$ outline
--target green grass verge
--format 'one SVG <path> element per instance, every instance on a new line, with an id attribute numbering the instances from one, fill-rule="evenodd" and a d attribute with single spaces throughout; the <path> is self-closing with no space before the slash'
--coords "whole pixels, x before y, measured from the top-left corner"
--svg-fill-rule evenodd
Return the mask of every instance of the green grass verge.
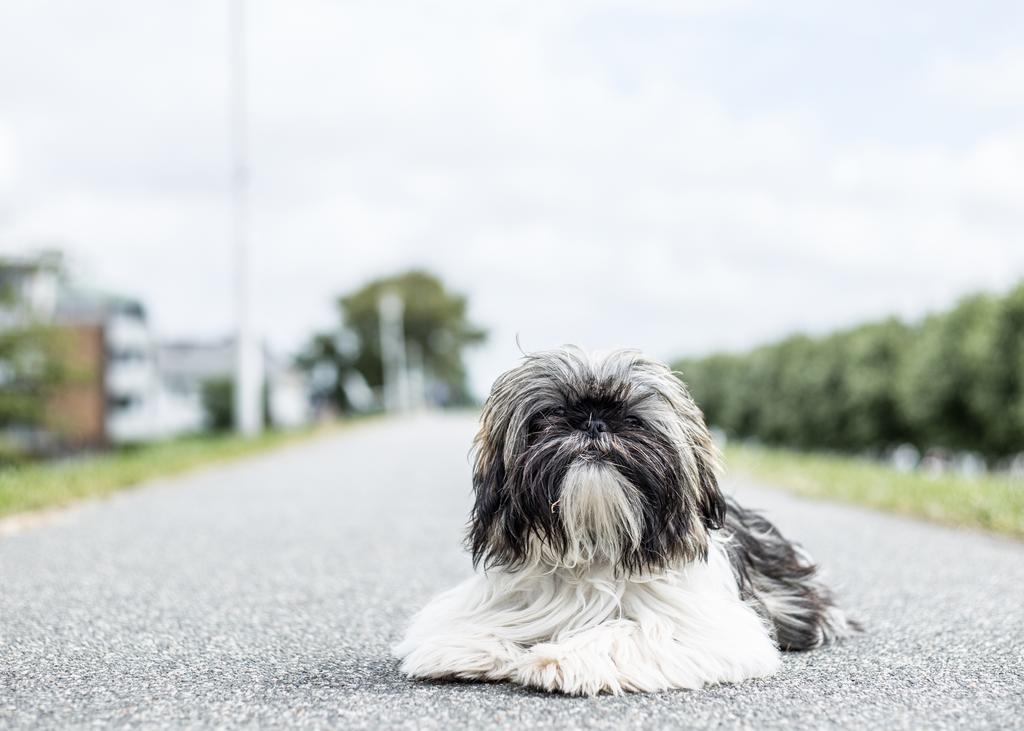
<path id="1" fill-rule="evenodd" d="M 933 476 L 921 473 L 903 473 L 885 465 L 863 459 L 730 444 L 724 451 L 727 470 L 737 474 L 747 474 L 784 487 L 799 494 L 841 500 L 922 517 L 953 525 L 975 527 L 1024 538 L 1024 480 L 992 475 L 971 478 L 953 475 Z"/>
<path id="2" fill-rule="evenodd" d="M 268 450 L 301 440 L 321 432 L 322 428 L 283 432 L 268 432 L 256 437 L 229 435 L 196 436 L 119 449 L 109 452 L 57 461 L 0 468 L 0 516 L 64 505 L 83 498 L 100 496 L 135 485 L 147 480 L 178 474 L 202 466 L 230 460 Z"/>

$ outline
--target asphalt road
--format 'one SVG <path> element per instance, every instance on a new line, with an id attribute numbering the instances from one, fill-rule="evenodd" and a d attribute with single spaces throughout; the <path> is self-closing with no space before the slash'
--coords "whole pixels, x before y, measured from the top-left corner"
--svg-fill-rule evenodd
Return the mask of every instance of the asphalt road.
<path id="1" fill-rule="evenodd" d="M 468 416 L 432 416 L 399 423 L 375 423 L 257 458 L 165 481 L 76 508 L 0 539 L 0 728 L 112 725 L 145 727 L 328 726 L 343 728 L 597 728 L 738 727 L 1021 728 L 1024 717 L 1024 544 L 834 504 L 797 499 L 759 485 L 728 483 L 748 504 L 761 506 L 818 557 L 840 588 L 842 602 L 867 623 L 867 633 L 841 646 L 787 657 L 780 675 L 768 679 L 698 691 L 586 699 L 555 697 L 507 685 L 411 682 L 400 675 L 388 651 L 406 620 L 430 595 L 451 585 L 471 570 L 459 540 L 469 501 L 467 450 L 474 425 Z"/>

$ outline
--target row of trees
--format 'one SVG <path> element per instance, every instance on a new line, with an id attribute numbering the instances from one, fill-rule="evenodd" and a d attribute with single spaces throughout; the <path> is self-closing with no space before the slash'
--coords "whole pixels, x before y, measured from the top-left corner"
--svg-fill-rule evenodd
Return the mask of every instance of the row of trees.
<path id="1" fill-rule="evenodd" d="M 741 354 L 721 354 L 675 363 L 710 422 L 732 435 L 780 445 L 858 452 L 883 450 L 902 443 L 977 452 L 992 461 L 1024 451 L 1024 283 L 1004 296 L 979 295 L 966 298 L 949 312 L 933 315 L 914 325 L 892 319 L 817 338 L 797 336 Z"/>

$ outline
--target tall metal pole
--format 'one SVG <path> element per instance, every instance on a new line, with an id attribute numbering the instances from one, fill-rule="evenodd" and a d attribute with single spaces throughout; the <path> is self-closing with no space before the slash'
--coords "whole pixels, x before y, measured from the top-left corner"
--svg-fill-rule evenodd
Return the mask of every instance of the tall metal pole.
<path id="1" fill-rule="evenodd" d="M 388 412 L 402 412 L 409 408 L 409 390 L 406 345 L 404 331 L 404 302 L 396 292 L 387 292 L 378 299 L 378 308 L 380 327 L 380 345 L 382 364 L 384 407 Z"/>
<path id="2" fill-rule="evenodd" d="M 234 390 L 234 418 L 236 429 L 245 434 L 258 434 L 263 426 L 262 393 L 262 353 L 252 318 L 251 305 L 251 264 L 248 248 L 248 186 L 246 116 L 245 0 L 228 0 L 229 93 L 229 140 L 231 160 L 231 222 L 235 271 L 236 321 L 236 348 Z"/>

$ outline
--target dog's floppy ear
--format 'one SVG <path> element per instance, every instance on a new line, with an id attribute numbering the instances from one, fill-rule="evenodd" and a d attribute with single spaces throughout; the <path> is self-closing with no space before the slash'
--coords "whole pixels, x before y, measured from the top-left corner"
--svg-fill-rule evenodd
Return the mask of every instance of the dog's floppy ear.
<path id="1" fill-rule="evenodd" d="M 486 417 L 474 441 L 473 489 L 474 501 L 468 528 L 467 543 L 472 555 L 474 567 L 483 562 L 486 567 L 490 557 L 502 554 L 501 546 L 506 543 L 501 534 L 502 515 L 505 505 L 503 495 L 505 482 L 504 447 L 503 440 L 494 441 Z"/>
<path id="2" fill-rule="evenodd" d="M 680 458 L 683 464 L 683 478 L 687 484 L 688 501 L 696 510 L 705 528 L 710 530 L 722 527 L 725 518 L 726 502 L 718 484 L 719 464 L 718 452 L 702 412 L 693 399 L 680 374 L 672 372 L 667 366 L 659 362 L 643 359 L 635 367 L 662 397 L 674 415 L 675 424 L 671 429 L 680 449 Z"/>
<path id="3" fill-rule="evenodd" d="M 699 410 L 687 396 L 682 411 L 676 410 L 685 436 L 680 447 L 681 472 L 679 476 L 682 482 L 681 499 L 681 510 L 669 519 L 667 534 L 675 536 L 679 554 L 691 560 L 696 558 L 705 559 L 709 551 L 710 532 L 723 527 L 727 508 L 726 500 L 718 484 L 718 466 L 717 451 Z"/>
<path id="4" fill-rule="evenodd" d="M 515 466 L 509 461 L 524 447 L 527 437 L 525 409 L 534 402 L 534 391 L 545 386 L 532 370 L 536 362 L 530 358 L 497 378 L 483 407 L 479 429 L 473 444 L 473 480 L 474 502 L 469 521 L 467 541 L 475 566 L 481 564 L 485 567 L 514 565 L 526 558 L 531 527 L 528 516 L 544 516 L 544 506 L 524 506 L 523 501 L 531 498 L 519 489 L 511 489 L 510 480 L 515 481 L 516 477 L 507 471 Z"/>
<path id="5" fill-rule="evenodd" d="M 695 447 L 695 458 L 697 469 L 698 485 L 696 485 L 697 505 L 704 523 L 708 529 L 718 529 L 723 526 L 727 507 L 727 503 L 718 483 L 718 466 L 717 451 L 714 446 L 709 433 L 706 446 Z M 701 416 L 701 422 L 703 431 L 708 432 Z"/>
<path id="6" fill-rule="evenodd" d="M 694 469 L 691 475 L 693 493 L 697 508 L 707 529 L 720 529 L 725 521 L 726 501 L 717 481 L 720 470 L 720 462 L 718 450 L 707 426 L 702 412 L 695 402 L 681 379 L 677 379 L 682 397 L 675 404 L 677 412 L 685 425 L 685 429 L 692 454 Z"/>

